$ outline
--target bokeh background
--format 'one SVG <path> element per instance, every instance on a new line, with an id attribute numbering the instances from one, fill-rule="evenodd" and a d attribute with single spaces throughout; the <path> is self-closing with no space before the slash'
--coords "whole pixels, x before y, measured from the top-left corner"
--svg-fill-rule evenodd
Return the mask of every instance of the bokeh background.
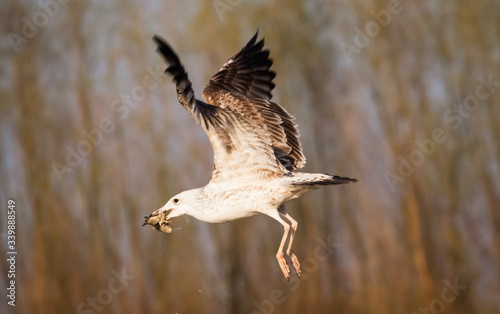
<path id="1" fill-rule="evenodd" d="M 203 1 L 1 1 L 0 6 L 0 169 L 1 225 L 0 313 L 428 313 L 500 313 L 500 290 L 500 3 L 496 1 L 251 1 L 225 0 Z M 178 103 L 171 79 L 158 74 L 165 67 L 151 39 L 155 33 L 167 39 L 179 54 L 200 97 L 207 80 L 248 41 L 258 28 L 271 52 L 277 74 L 274 99 L 297 117 L 308 162 L 303 171 L 326 172 L 361 179 L 361 183 L 318 190 L 288 204 L 288 212 L 300 222 L 294 249 L 304 266 L 304 276 L 285 283 L 275 257 L 283 229 L 276 221 L 263 216 L 213 226 L 188 217 L 175 219 L 175 233 L 168 235 L 141 226 L 144 217 L 164 204 L 175 193 L 208 183 L 212 168 L 212 149 L 204 133 Z M 6 238 L 8 198 L 16 201 L 17 218 L 16 308 L 7 305 L 8 270 Z"/>

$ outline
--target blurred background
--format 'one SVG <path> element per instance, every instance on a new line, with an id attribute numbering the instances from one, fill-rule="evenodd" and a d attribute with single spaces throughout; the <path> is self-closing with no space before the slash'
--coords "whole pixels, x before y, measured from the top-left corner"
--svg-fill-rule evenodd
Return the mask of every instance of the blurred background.
<path id="1" fill-rule="evenodd" d="M 111 1 L 47 0 L 0 2 L 0 152 L 0 229 L 2 241 L 0 279 L 1 313 L 458 313 L 500 313 L 500 274 L 500 6 L 498 1 L 243 1 L 239 0 L 189 1 Z M 275 256 L 284 229 L 275 221 L 262 215 L 216 226 L 185 217 L 174 220 L 175 232 L 168 235 L 141 226 L 144 216 L 161 207 L 174 193 L 207 184 L 212 172 L 212 150 L 206 135 L 178 103 L 171 79 L 160 74 L 165 66 L 152 41 L 153 34 L 160 34 L 174 47 L 188 71 L 198 97 L 211 76 L 250 39 L 258 28 L 271 52 L 277 74 L 273 99 L 298 118 L 307 164 L 303 171 L 331 173 L 361 179 L 361 183 L 318 190 L 288 204 L 288 211 L 299 223 L 294 249 L 303 265 L 303 277 L 284 281 Z M 8 198 L 16 201 L 16 307 L 7 305 L 8 272 L 7 221 Z"/>

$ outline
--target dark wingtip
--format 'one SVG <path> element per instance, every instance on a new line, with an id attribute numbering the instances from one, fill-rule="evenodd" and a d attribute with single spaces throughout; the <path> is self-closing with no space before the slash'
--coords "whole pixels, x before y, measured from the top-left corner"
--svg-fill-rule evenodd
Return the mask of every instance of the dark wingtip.
<path id="1" fill-rule="evenodd" d="M 255 45 L 258 35 L 259 30 L 257 29 L 256 33 L 254 35 L 245 46 L 242 50 L 246 50 L 249 49 Z"/>
<path id="2" fill-rule="evenodd" d="M 158 44 L 164 44 L 166 43 L 165 40 L 158 35 L 156 34 L 154 34 L 153 39 L 152 37 L 153 41 L 154 41 Z"/>

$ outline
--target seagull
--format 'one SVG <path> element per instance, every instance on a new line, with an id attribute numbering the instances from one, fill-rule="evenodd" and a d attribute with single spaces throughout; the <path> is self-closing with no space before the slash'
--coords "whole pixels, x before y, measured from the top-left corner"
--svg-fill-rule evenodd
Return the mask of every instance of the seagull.
<path id="1" fill-rule="evenodd" d="M 222 67 L 209 81 L 203 92 L 204 101 L 195 98 L 194 90 L 186 72 L 177 55 L 164 39 L 155 34 L 153 38 L 159 52 L 168 65 L 165 72 L 172 77 L 176 85 L 178 101 L 192 116 L 207 134 L 214 151 L 214 164 L 211 180 L 206 186 L 185 191 L 174 196 L 163 206 L 146 217 L 144 225 L 149 224 L 155 229 L 168 233 L 172 232 L 170 218 L 188 215 L 209 223 L 222 223 L 259 214 L 263 214 L 275 219 L 283 226 L 284 232 L 276 256 L 283 275 L 288 281 L 291 273 L 285 257 L 284 247 L 289 237 L 286 255 L 291 261 L 297 275 L 301 274 L 300 263 L 293 250 L 293 243 L 298 224 L 285 210 L 285 203 L 299 197 L 312 190 L 327 186 L 358 182 L 359 180 L 330 174 L 294 172 L 294 170 L 303 167 L 306 161 L 299 139 L 299 133 L 293 116 L 278 104 L 271 101 L 275 74 L 270 68 L 273 62 L 269 57 L 271 51 L 263 50 L 264 38 L 257 42 L 258 30 L 243 49 L 227 61 Z"/>

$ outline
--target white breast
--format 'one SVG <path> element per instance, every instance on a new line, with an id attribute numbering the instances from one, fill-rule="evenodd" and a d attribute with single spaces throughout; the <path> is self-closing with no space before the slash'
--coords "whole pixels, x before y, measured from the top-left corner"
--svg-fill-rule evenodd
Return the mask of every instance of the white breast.
<path id="1" fill-rule="evenodd" d="M 200 220 L 212 223 L 219 223 L 252 216 L 260 213 L 264 213 L 271 210 L 275 210 L 285 201 L 284 196 L 289 193 L 283 193 L 283 187 L 270 184 L 253 185 L 249 184 L 232 184 L 227 183 L 223 184 L 209 184 L 204 188 L 197 201 L 197 211 L 189 214 Z"/>

